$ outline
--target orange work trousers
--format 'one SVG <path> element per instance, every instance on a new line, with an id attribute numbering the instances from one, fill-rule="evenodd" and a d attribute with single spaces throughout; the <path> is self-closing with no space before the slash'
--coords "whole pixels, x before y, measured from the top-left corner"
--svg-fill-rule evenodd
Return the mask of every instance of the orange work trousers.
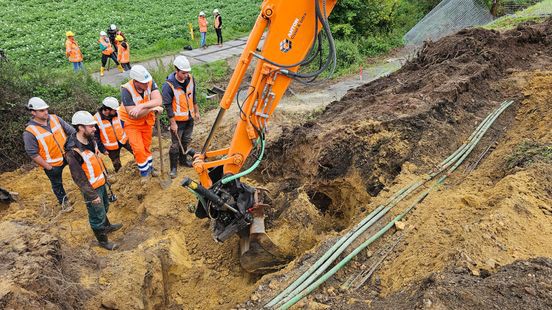
<path id="1" fill-rule="evenodd" d="M 125 124 L 124 128 L 125 132 L 128 137 L 135 159 L 137 165 L 141 176 L 148 176 L 151 171 L 153 159 L 152 158 L 151 145 L 152 141 L 153 127 L 148 125 L 137 125 Z"/>

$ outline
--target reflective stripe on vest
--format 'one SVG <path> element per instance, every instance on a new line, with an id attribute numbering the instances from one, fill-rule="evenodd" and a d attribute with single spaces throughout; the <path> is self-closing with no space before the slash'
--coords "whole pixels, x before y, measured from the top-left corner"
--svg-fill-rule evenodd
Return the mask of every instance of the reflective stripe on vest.
<path id="1" fill-rule="evenodd" d="M 120 119 L 125 122 L 125 127 L 126 124 L 133 125 L 144 125 L 146 124 L 152 126 L 154 125 L 155 120 L 153 112 L 148 113 L 147 115 L 143 117 L 138 119 L 130 118 L 126 110 L 125 106 L 121 105 L 118 110 Z M 149 82 L 146 90 L 143 97 L 137 92 L 133 84 L 134 79 L 130 81 L 120 87 L 127 89 L 131 95 L 133 102 L 137 105 L 145 103 L 150 101 L 152 89 L 152 81 Z"/>
<path id="2" fill-rule="evenodd" d="M 181 89 L 183 88 L 175 87 L 170 83 L 172 82 L 167 82 L 173 91 L 174 97 L 173 95 L 172 107 L 175 117 L 176 121 L 188 121 L 191 115 L 192 119 L 195 115 L 194 109 L 193 108 L 195 103 L 193 99 L 194 80 L 190 74 L 190 80 L 186 88 L 186 93 Z"/>
<path id="3" fill-rule="evenodd" d="M 117 150 L 119 147 L 118 143 L 125 144 L 128 140 L 125 132 L 119 118 L 117 116 L 113 117 L 111 121 L 102 119 L 98 111 L 95 115 L 97 122 L 98 128 L 100 129 L 101 135 L 100 134 L 101 141 L 107 150 Z"/>
<path id="4" fill-rule="evenodd" d="M 73 149 L 80 154 L 83 160 L 83 164 L 81 166 L 89 182 L 94 189 L 98 188 L 105 184 L 106 180 L 105 180 L 102 168 L 100 161 L 94 152 L 86 149 L 83 151 L 81 151 L 77 148 Z"/>
<path id="5" fill-rule="evenodd" d="M 28 125 L 26 130 L 33 134 L 39 143 L 39 154 L 45 161 L 53 166 L 60 166 L 63 162 L 63 156 L 64 152 L 63 147 L 65 145 L 66 135 L 57 116 L 53 115 L 49 115 L 49 120 L 51 132 L 40 126 L 34 125 Z"/>

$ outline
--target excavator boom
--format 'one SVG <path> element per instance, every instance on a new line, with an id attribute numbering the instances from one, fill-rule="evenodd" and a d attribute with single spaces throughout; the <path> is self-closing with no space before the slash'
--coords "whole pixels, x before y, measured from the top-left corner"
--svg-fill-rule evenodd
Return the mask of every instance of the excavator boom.
<path id="1" fill-rule="evenodd" d="M 220 108 L 216 119 L 200 153 L 194 155 L 193 166 L 199 176 L 199 184 L 187 178 L 183 183 L 197 195 L 199 200 L 196 215 L 201 218 L 209 217 L 215 221 L 214 232 L 216 241 L 224 241 L 237 232 L 242 237 L 242 266 L 247 270 L 253 272 L 270 269 L 272 264 L 276 268 L 281 267 L 286 258 L 279 257 L 278 248 L 271 243 L 264 230 L 264 205 L 257 189 L 240 182 L 239 178 L 254 170 L 264 154 L 266 132 L 269 120 L 292 79 L 306 81 L 313 80 L 324 70 L 335 64 L 335 50 L 327 19 L 337 0 L 292 1 L 288 0 L 265 0 L 261 6 L 261 10 L 220 104 Z M 210 144 L 225 113 L 234 101 L 235 97 L 239 107 L 240 115 L 231 143 L 226 149 L 209 150 Z M 329 49 L 326 60 L 317 71 L 309 73 L 298 73 L 299 67 L 309 64 L 318 56 L 322 57 L 322 38 L 327 38 Z M 257 62 L 250 84 L 242 87 L 246 71 L 255 57 Z M 241 171 L 252 151 L 256 152 L 256 159 L 252 165 Z M 245 90 L 248 94 L 242 104 L 236 96 L 240 90 Z M 259 44 L 264 34 L 264 43 L 259 50 Z"/>

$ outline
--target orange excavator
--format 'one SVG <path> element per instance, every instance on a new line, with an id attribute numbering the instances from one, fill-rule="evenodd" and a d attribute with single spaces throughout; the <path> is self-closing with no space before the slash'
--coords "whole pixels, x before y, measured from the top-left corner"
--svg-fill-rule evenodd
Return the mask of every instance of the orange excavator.
<path id="1" fill-rule="evenodd" d="M 292 79 L 305 83 L 312 83 L 324 70 L 330 70 L 330 76 L 335 68 L 336 60 L 336 52 L 328 21 L 328 17 L 335 5 L 337 0 L 294 1 L 290 0 L 266 0 L 262 3 L 260 13 L 222 99 L 217 117 L 200 153 L 189 154 L 194 157 L 193 166 L 199 176 L 199 183 L 189 178 L 183 180 L 182 185 L 197 195 L 198 201 L 195 213 L 198 218 L 211 218 L 213 234 L 216 241 L 223 242 L 237 233 L 240 237 L 240 263 L 245 270 L 252 273 L 264 273 L 282 268 L 289 261 L 265 233 L 264 210 L 269 206 L 263 203 L 263 191 L 241 182 L 240 178 L 253 171 L 258 165 L 264 155 L 268 122 Z M 233 102 L 235 97 L 240 115 L 230 146 L 222 149 L 210 150 L 209 146 L 225 113 Z M 249 85 L 241 86 L 247 69 L 254 58 L 258 60 Z M 247 89 L 247 95 L 241 104 L 239 93 Z M 310 72 L 299 72 L 299 67 L 312 68 Z M 258 48 L 264 34 L 264 44 Z M 244 167 L 247 161 L 249 167 Z"/>

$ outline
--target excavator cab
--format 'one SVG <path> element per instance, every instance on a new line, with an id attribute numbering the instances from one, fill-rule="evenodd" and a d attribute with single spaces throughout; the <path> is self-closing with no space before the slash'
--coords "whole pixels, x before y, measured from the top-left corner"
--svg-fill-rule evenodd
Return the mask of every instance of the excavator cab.
<path id="1" fill-rule="evenodd" d="M 261 11 L 251 32 L 239 61 L 221 100 L 218 114 L 201 151 L 193 155 L 193 166 L 199 177 L 199 183 L 186 177 L 181 184 L 196 194 L 198 201 L 195 213 L 198 218 L 210 218 L 212 222 L 212 230 L 215 241 L 224 242 L 237 233 L 240 237 L 240 263 L 245 270 L 252 273 L 266 273 L 283 267 L 289 260 L 271 240 L 265 232 L 265 210 L 269 206 L 262 201 L 266 193 L 241 182 L 240 178 L 252 172 L 262 160 L 264 153 L 269 120 L 292 79 L 305 83 L 313 82 L 323 71 L 329 69 L 331 74 L 335 68 L 336 52 L 328 21 L 328 16 L 336 4 L 336 0 L 309 0 L 300 2 L 288 0 L 265 0 L 261 6 Z M 239 118 L 229 147 L 215 150 L 209 150 L 210 144 L 225 113 L 235 100 L 239 108 Z M 249 85 L 245 86 L 241 85 L 253 57 L 258 60 Z M 317 70 L 305 73 L 298 71 L 301 66 L 307 66 L 313 62 L 320 64 Z M 247 90 L 246 100 L 240 104 L 238 94 L 240 90 Z M 327 39 L 326 60 L 323 60 L 323 39 Z M 266 38 L 259 49 L 262 36 Z M 248 157 L 256 160 L 247 161 Z M 249 167 L 243 167 L 249 162 Z"/>

